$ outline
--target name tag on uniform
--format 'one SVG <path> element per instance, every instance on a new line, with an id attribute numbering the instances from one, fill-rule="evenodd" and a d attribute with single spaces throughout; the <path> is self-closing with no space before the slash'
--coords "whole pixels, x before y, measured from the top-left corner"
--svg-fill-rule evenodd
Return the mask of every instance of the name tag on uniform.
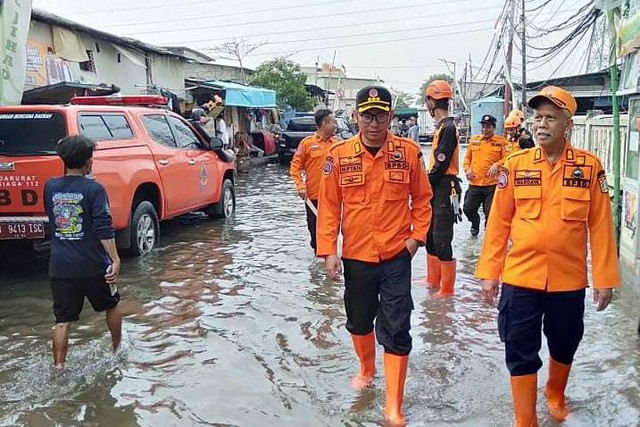
<path id="1" fill-rule="evenodd" d="M 348 157 L 344 158 L 340 158 L 339 162 L 340 164 L 340 174 L 346 174 L 359 172 L 363 171 L 362 161 L 362 157 Z"/>
<path id="2" fill-rule="evenodd" d="M 592 166 L 588 165 L 575 166 L 573 165 L 565 165 L 563 172 L 563 186 L 568 187 L 588 188 L 591 186 L 592 170 Z"/>
<path id="3" fill-rule="evenodd" d="M 538 170 L 515 170 L 514 186 L 542 186 L 542 172 Z"/>

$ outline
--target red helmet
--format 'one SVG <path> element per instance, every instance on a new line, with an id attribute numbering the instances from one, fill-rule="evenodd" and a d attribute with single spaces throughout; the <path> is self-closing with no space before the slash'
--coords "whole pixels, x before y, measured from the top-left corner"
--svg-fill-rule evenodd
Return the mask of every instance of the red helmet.
<path id="1" fill-rule="evenodd" d="M 429 84 L 426 90 L 426 97 L 430 97 L 436 100 L 445 99 L 451 99 L 453 96 L 453 91 L 449 83 L 443 80 L 435 80 Z"/>

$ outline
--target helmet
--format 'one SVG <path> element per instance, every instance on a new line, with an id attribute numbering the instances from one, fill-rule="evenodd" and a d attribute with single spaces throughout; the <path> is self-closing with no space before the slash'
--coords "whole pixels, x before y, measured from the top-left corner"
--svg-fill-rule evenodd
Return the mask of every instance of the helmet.
<path id="1" fill-rule="evenodd" d="M 523 122 L 525 119 L 524 113 L 519 109 L 514 109 L 510 114 L 511 117 L 512 115 L 516 117 L 521 121 L 519 122 Z"/>
<path id="2" fill-rule="evenodd" d="M 507 118 L 504 123 L 504 128 L 507 129 L 511 128 L 516 129 L 520 126 L 521 122 L 518 116 L 512 113 L 507 117 Z"/>
<path id="3" fill-rule="evenodd" d="M 442 80 L 435 80 L 428 85 L 425 95 L 432 98 L 437 100 L 442 99 L 451 99 L 453 96 L 453 91 L 450 85 L 446 81 Z"/>

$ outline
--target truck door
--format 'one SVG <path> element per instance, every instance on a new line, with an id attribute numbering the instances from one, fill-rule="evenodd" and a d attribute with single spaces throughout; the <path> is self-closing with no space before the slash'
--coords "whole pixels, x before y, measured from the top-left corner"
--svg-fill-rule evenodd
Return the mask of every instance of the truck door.
<path id="1" fill-rule="evenodd" d="M 186 187 L 188 182 L 192 179 L 192 168 L 183 149 L 179 148 L 165 114 L 150 114 L 141 116 L 144 127 L 153 141 L 151 149 L 162 183 L 166 209 L 169 214 L 186 209 L 190 204 L 192 196 Z"/>
<path id="2" fill-rule="evenodd" d="M 173 128 L 176 139 L 179 147 L 183 149 L 186 155 L 189 168 L 189 179 L 184 188 L 188 188 L 191 195 L 190 206 L 197 207 L 204 206 L 218 201 L 221 188 L 220 173 L 218 169 L 218 162 L 217 155 L 212 151 L 205 149 L 202 142 L 191 128 L 187 124 L 177 117 L 169 116 L 168 119 Z"/>

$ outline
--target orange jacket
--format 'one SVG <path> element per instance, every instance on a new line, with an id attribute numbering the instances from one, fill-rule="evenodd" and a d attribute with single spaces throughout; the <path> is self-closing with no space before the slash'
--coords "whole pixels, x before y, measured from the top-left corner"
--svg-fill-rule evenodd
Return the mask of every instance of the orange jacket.
<path id="1" fill-rule="evenodd" d="M 446 175 L 450 175 L 457 176 L 459 172 L 459 138 L 457 128 L 454 121 L 450 116 L 441 120 L 437 125 L 433 140 L 429 166 L 429 178 L 432 185 L 436 185 L 441 178 Z"/>
<path id="2" fill-rule="evenodd" d="M 466 151 L 463 166 L 465 173 L 470 171 L 475 174 L 475 178 L 469 180 L 469 185 L 480 186 L 492 186 L 497 184 L 497 175 L 493 177 L 488 177 L 489 169 L 495 164 L 502 165 L 504 159 L 507 155 L 506 146 L 507 142 L 505 138 L 497 135 L 488 140 L 484 139 L 482 135 L 472 136 Z"/>
<path id="3" fill-rule="evenodd" d="M 298 191 L 306 189 L 307 197 L 312 200 L 317 200 L 318 196 L 323 166 L 331 145 L 339 140 L 334 137 L 327 139 L 323 139 L 317 132 L 301 141 L 292 159 L 290 167 L 290 174 L 295 184 Z M 303 169 L 305 173 L 306 183 L 302 176 Z"/>
<path id="4" fill-rule="evenodd" d="M 431 220 L 431 204 L 432 190 L 429 183 L 420 147 L 411 140 L 394 136 L 388 133 L 386 143 L 374 158 L 363 145 L 359 134 L 332 146 L 323 170 L 320 192 L 317 231 L 317 256 L 337 255 L 337 243 L 339 230 L 343 236 L 342 257 L 367 262 L 378 262 L 393 258 L 405 248 L 405 240 L 412 238 L 424 244 Z"/>
<path id="5" fill-rule="evenodd" d="M 519 145 L 519 140 L 516 136 L 515 140 L 511 139 L 507 137 L 506 150 L 508 154 L 508 155 L 513 154 L 521 150 L 520 143 Z"/>
<path id="6" fill-rule="evenodd" d="M 561 158 L 553 167 L 547 161 L 544 152 L 541 148 L 526 149 L 508 157 L 500 173 L 486 232 L 482 253 L 475 274 L 480 279 L 499 279 L 502 275 L 502 282 L 517 286 L 552 292 L 580 290 L 587 286 L 587 241 L 589 237 L 591 251 L 593 284 L 594 288 L 609 288 L 619 286 L 620 281 L 612 223 L 612 215 L 605 173 L 599 160 L 589 152 L 572 148 L 568 141 Z M 507 250 L 509 240 L 512 246 Z"/>

